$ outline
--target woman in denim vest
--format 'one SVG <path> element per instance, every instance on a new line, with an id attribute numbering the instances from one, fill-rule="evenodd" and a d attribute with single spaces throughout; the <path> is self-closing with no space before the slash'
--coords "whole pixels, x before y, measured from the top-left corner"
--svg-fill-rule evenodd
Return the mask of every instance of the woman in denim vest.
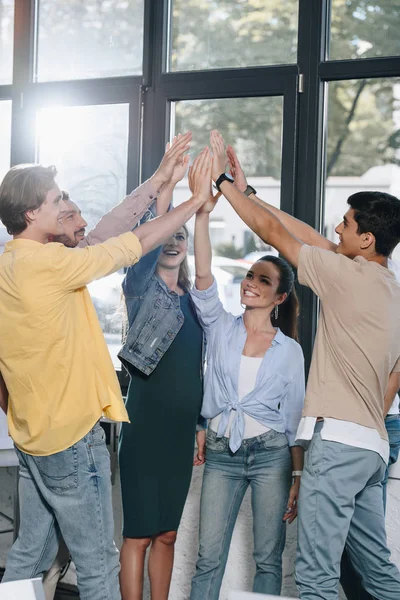
<path id="1" fill-rule="evenodd" d="M 125 344 L 118 355 L 131 376 L 126 405 L 131 423 L 122 424 L 119 456 L 123 511 L 123 545 L 121 551 L 121 591 L 123 600 L 137 600 L 142 598 L 146 549 L 151 546 L 148 564 L 152 598 L 167 600 L 172 570 L 176 535 L 190 483 L 193 463 L 194 438 L 199 418 L 203 393 L 202 376 L 203 333 L 188 292 L 191 286 L 187 261 L 188 229 L 184 226 L 163 246 L 150 253 L 127 271 L 123 284 L 129 327 Z M 163 189 L 157 203 L 156 210 L 151 210 L 143 219 L 147 220 L 167 211 L 175 184 L 184 176 L 187 164 L 187 159 L 175 172 L 169 189 Z M 199 450 L 194 464 L 202 464 L 205 435 L 204 427 L 199 424 L 198 441 Z"/>
<path id="2" fill-rule="evenodd" d="M 201 497 L 199 552 L 190 600 L 218 600 L 236 518 L 246 490 L 251 487 L 256 570 L 253 591 L 265 594 L 280 595 L 282 579 L 282 553 L 284 548 L 286 522 L 292 522 L 297 515 L 297 499 L 303 460 L 303 449 L 295 445 L 295 437 L 303 406 L 305 391 L 303 353 L 297 339 L 298 301 L 293 287 L 294 275 L 290 266 L 281 258 L 267 256 L 253 264 L 241 285 L 241 299 L 246 311 L 238 318 L 225 311 L 218 297 L 218 289 L 211 272 L 211 247 L 209 235 L 209 214 L 214 204 L 211 199 L 196 216 L 195 241 L 196 284 L 191 293 L 199 318 L 207 337 L 207 365 L 202 413 L 209 421 L 206 445 L 206 460 Z"/>

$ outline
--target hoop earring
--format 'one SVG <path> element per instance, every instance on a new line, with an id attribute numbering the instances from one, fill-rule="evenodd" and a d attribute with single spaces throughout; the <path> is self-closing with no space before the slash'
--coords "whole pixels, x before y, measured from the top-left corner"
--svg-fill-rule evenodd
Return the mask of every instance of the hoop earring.
<path id="1" fill-rule="evenodd" d="M 241 308 L 244 310 L 246 309 L 246 305 L 245 305 L 242 303 L 240 303 Z"/>
<path id="2" fill-rule="evenodd" d="M 277 320 L 278 318 L 278 305 L 276 305 L 274 311 L 274 319 Z"/>

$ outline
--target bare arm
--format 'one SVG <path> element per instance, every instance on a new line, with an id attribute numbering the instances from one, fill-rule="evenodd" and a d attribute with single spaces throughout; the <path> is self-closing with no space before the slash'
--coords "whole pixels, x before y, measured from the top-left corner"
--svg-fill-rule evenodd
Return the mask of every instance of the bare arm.
<path id="1" fill-rule="evenodd" d="M 393 372 L 390 374 L 388 386 L 384 399 L 384 417 L 386 417 L 396 395 L 400 388 L 400 372 Z"/>
<path id="2" fill-rule="evenodd" d="M 214 208 L 221 194 L 214 195 L 213 197 L 210 184 L 210 192 L 209 201 L 205 203 L 197 213 L 195 222 L 194 243 L 195 266 L 196 280 L 195 285 L 198 290 L 205 290 L 210 288 L 213 282 L 213 277 L 211 268 L 212 260 L 212 250 L 209 232 L 209 215 Z M 189 171 L 189 186 L 192 192 L 194 191 L 193 171 L 192 167 Z"/>
<path id="3" fill-rule="evenodd" d="M 332 251 L 336 251 L 337 245 L 325 238 L 316 230 L 307 224 L 286 213 L 261 199 L 257 196 L 251 193 L 250 198 L 262 207 L 266 208 L 277 217 L 290 233 L 305 244 L 315 246 Z M 237 156 L 233 148 L 229 145 L 226 150 L 231 167 L 231 172 L 235 180 L 235 184 L 242 193 L 247 189 L 247 181 Z"/>
<path id="4" fill-rule="evenodd" d="M 195 272 L 196 277 L 195 282 L 196 288 L 199 290 L 205 290 L 210 288 L 213 282 L 213 277 L 211 269 L 212 253 L 209 231 L 209 213 L 196 214 L 194 238 Z"/>
<path id="5" fill-rule="evenodd" d="M 0 374 L 0 408 L 5 412 L 3 413 L 7 414 L 8 406 L 8 391 L 2 375 Z"/>
<path id="6" fill-rule="evenodd" d="M 228 181 L 223 181 L 220 187 L 222 193 L 232 206 L 236 212 L 249 227 L 253 231 L 265 242 L 273 246 L 293 265 L 297 268 L 299 253 L 303 244 L 300 240 L 290 233 L 281 222 L 278 217 L 265 207 L 245 195 L 234 185 Z M 215 182 L 221 174 L 225 172 L 226 157 L 223 137 L 216 131 L 212 131 L 210 139 L 213 155 L 212 176 Z"/>
<path id="7" fill-rule="evenodd" d="M 223 194 L 243 221 L 265 242 L 273 246 L 294 266 L 298 266 L 299 253 L 303 243 L 288 231 L 278 218 L 270 211 L 245 195 L 240 192 L 234 185 L 229 182 L 223 182 L 220 188 Z"/>
<path id="8" fill-rule="evenodd" d="M 297 505 L 301 480 L 301 476 L 295 476 L 292 480 L 287 507 L 283 520 L 291 523 L 296 518 L 298 509 Z M 298 446 L 292 446 L 290 449 L 292 461 L 292 471 L 303 471 L 304 455 L 304 451 L 302 447 Z"/>

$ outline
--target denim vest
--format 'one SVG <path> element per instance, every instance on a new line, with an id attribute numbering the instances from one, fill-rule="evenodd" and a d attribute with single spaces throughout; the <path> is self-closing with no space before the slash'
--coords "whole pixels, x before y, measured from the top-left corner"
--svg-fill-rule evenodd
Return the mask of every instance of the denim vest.
<path id="1" fill-rule="evenodd" d="M 164 282 L 156 273 L 156 265 L 162 248 L 158 248 L 144 257 L 136 264 L 128 269 L 122 285 L 128 314 L 129 330 L 123 347 L 117 355 L 127 369 L 131 364 L 148 376 L 152 373 L 165 353 L 172 343 L 184 322 L 184 316 L 180 308 L 180 302 L 178 294 L 170 290 Z M 203 368 L 205 352 L 205 343 L 203 334 L 202 364 L 199 368 L 203 377 Z"/>

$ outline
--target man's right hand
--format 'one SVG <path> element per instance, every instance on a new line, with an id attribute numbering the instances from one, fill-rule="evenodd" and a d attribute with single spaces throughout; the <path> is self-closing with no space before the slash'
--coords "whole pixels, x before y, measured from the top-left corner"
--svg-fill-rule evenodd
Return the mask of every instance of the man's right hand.
<path id="1" fill-rule="evenodd" d="M 175 137 L 172 144 L 168 145 L 165 153 L 160 165 L 152 178 L 153 183 L 157 189 L 160 189 L 162 185 L 170 181 L 177 167 L 182 166 L 186 161 L 183 154 L 190 148 L 190 142 L 192 138 L 192 132 L 187 132 L 186 134 Z"/>

